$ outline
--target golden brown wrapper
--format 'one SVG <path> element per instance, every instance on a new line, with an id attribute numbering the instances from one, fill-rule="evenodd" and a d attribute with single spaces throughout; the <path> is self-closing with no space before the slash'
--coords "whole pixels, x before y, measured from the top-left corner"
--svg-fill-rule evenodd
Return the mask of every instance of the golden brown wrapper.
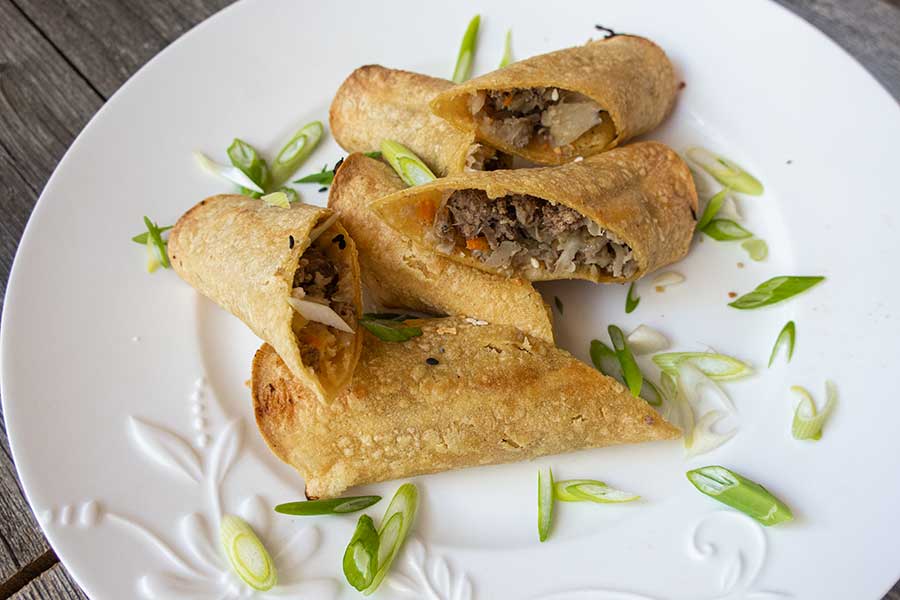
<path id="1" fill-rule="evenodd" d="M 672 109 L 677 93 L 677 83 L 672 65 L 664 51 L 650 40 L 631 35 L 617 35 L 610 38 L 589 42 L 584 45 L 532 57 L 468 81 L 440 93 L 431 103 L 432 110 L 464 132 L 470 132 L 496 148 L 540 164 L 561 164 L 580 156 L 586 157 L 608 150 L 658 126 Z M 480 129 L 468 106 L 470 95 L 479 90 L 507 90 L 537 87 L 552 87 L 577 92 L 593 100 L 610 116 L 569 145 L 555 148 L 539 140 L 533 140 L 526 148 L 516 148 Z"/>
<path id="2" fill-rule="evenodd" d="M 356 152 L 345 159 L 337 172 L 329 194 L 329 206 L 337 213 L 355 241 L 358 249 L 363 282 L 376 302 L 387 308 L 404 308 L 426 313 L 467 316 L 494 323 L 512 325 L 527 333 L 552 342 L 553 335 L 550 311 L 537 291 L 525 280 L 494 275 L 451 260 L 400 234 L 381 221 L 370 208 L 370 203 L 406 187 L 390 167 Z"/>
<path id="3" fill-rule="evenodd" d="M 549 343 L 504 325 L 477 326 L 461 318 L 408 321 L 421 327 L 424 335 L 401 343 L 383 342 L 366 333 L 362 355 L 351 386 L 327 406 L 317 403 L 313 394 L 294 378 L 270 347 L 263 345 L 254 358 L 251 385 L 257 426 L 272 451 L 304 477 L 308 497 L 334 497 L 353 486 L 473 466 L 521 461 L 540 456 L 608 445 L 674 439 L 681 433 L 665 421 L 642 399 L 633 397 L 623 386 Z"/>
<path id="4" fill-rule="evenodd" d="M 362 335 L 334 331 L 338 341 L 336 355 L 323 357 L 318 372 L 303 364 L 300 343 L 291 326 L 300 317 L 288 303 L 299 259 L 310 244 L 310 233 L 333 215 L 329 209 L 294 203 L 288 209 L 266 205 L 262 200 L 236 195 L 220 195 L 205 199 L 186 212 L 172 229 L 168 242 L 168 252 L 173 268 L 187 283 L 243 321 L 254 333 L 274 347 L 294 375 L 323 399 L 331 398 L 349 383 L 362 347 Z M 352 239 L 340 223 L 335 220 L 322 235 L 323 242 L 343 233 L 346 247 L 325 248 L 325 252 L 336 266 L 356 308 L 357 320 L 362 312 L 359 268 L 356 249 Z"/>
<path id="5" fill-rule="evenodd" d="M 354 70 L 342 84 L 333 98 L 329 113 L 331 131 L 339 145 L 348 152 L 363 152 L 379 150 L 381 142 L 386 139 L 398 142 L 413 151 L 439 177 L 464 170 L 468 151 L 475 141 L 474 134 L 462 132 L 431 112 L 429 103 L 435 95 L 452 87 L 453 82 L 412 72 L 385 68 L 379 65 L 367 65 Z"/>
<path id="6" fill-rule="evenodd" d="M 534 281 L 560 279 L 584 279 L 599 282 L 623 282 L 637 279 L 649 272 L 678 260 L 687 254 L 696 223 L 697 195 L 689 167 L 671 148 L 656 142 L 643 142 L 629 145 L 579 161 L 553 167 L 486 172 L 468 172 L 399 191 L 373 204 L 372 209 L 396 230 L 418 242 L 435 249 L 434 239 L 430 236 L 435 212 L 450 191 L 464 189 L 483 189 L 491 199 L 511 194 L 531 195 L 572 208 L 614 234 L 632 249 L 638 269 L 629 277 L 614 277 L 609 273 L 583 266 L 570 273 L 556 274 L 544 268 L 520 269 L 512 274 Z M 460 262 L 486 271 L 509 275 L 509 271 L 488 267 L 464 248 L 458 248 L 447 255 Z"/>

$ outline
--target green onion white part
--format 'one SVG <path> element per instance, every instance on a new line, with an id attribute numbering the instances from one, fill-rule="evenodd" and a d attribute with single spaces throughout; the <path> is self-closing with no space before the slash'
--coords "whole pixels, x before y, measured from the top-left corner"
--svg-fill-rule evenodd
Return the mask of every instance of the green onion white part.
<path id="1" fill-rule="evenodd" d="M 653 286 L 664 288 L 680 284 L 684 282 L 685 278 L 682 274 L 675 271 L 669 271 L 656 275 L 653 280 Z"/>
<path id="2" fill-rule="evenodd" d="M 670 344 L 667 338 L 660 332 L 645 325 L 641 324 L 627 336 L 628 344 L 634 354 L 638 356 L 659 352 L 668 348 Z"/>
<path id="3" fill-rule="evenodd" d="M 321 122 L 315 121 L 300 128 L 282 148 L 276 157 L 271 167 L 270 174 L 270 188 L 275 189 L 280 188 L 299 168 L 319 142 L 324 132 L 324 128 Z"/>
<path id="4" fill-rule="evenodd" d="M 538 473 L 538 526 L 539 540 L 542 542 L 546 540 L 548 536 L 551 523 L 554 499 L 554 485 L 552 471 L 549 467 L 540 467 Z"/>
<path id="5" fill-rule="evenodd" d="M 837 392 L 835 384 L 830 381 L 826 381 L 826 403 L 821 411 L 817 411 L 815 403 L 809 392 L 801 386 L 792 386 L 791 390 L 801 395 L 802 399 L 795 409 L 792 425 L 792 434 L 795 439 L 815 441 L 821 439 L 823 427 L 837 405 Z"/>
<path id="6" fill-rule="evenodd" d="M 603 504 L 612 503 L 621 503 L 630 502 L 640 499 L 639 495 L 634 494 L 609 487 L 601 482 L 579 482 L 573 483 L 563 482 L 566 495 L 574 498 L 578 501 L 586 501 Z"/>
<path id="7" fill-rule="evenodd" d="M 146 268 L 148 273 L 154 273 L 162 264 L 159 258 L 158 252 L 155 245 L 150 237 L 146 236 L 147 241 L 146 242 L 147 259 Z"/>
<path id="8" fill-rule="evenodd" d="M 498 68 L 503 68 L 512 62 L 511 34 L 511 29 L 508 29 L 505 38 L 504 51 Z"/>
<path id="9" fill-rule="evenodd" d="M 640 396 L 643 380 L 643 376 L 638 366 L 623 334 L 620 328 L 614 325 L 609 325 L 608 331 L 615 353 L 620 363 L 624 379 L 627 386 L 632 395 L 636 397 Z"/>
<path id="10" fill-rule="evenodd" d="M 686 154 L 689 158 L 723 185 L 737 192 L 757 196 L 763 193 L 763 185 L 754 177 L 738 165 L 724 157 L 713 153 L 701 147 L 694 147 L 687 150 Z"/>
<path id="11" fill-rule="evenodd" d="M 796 329 L 793 321 L 788 321 L 784 326 L 780 332 L 773 347 L 768 364 L 771 367 L 778 352 L 781 347 L 786 347 L 786 362 L 790 362 L 793 354 L 796 338 Z"/>
<path id="12" fill-rule="evenodd" d="M 418 494 L 416 486 L 409 482 L 400 486 L 391 501 L 383 517 L 381 527 L 379 531 L 379 541 L 377 571 L 371 584 L 363 593 L 368 596 L 373 593 L 387 574 L 399 550 L 407 536 L 416 514 L 418 502 Z"/>
<path id="13" fill-rule="evenodd" d="M 477 45 L 477 39 L 480 22 L 480 16 L 476 15 L 469 23 L 463 37 L 454 71 L 451 79 L 455 83 L 461 83 L 469 79 L 471 75 L 473 60 Z"/>
<path id="14" fill-rule="evenodd" d="M 729 415 L 718 410 L 711 410 L 703 415 L 697 420 L 692 432 L 690 443 L 685 445 L 686 451 L 685 455 L 689 458 L 694 457 L 712 451 L 731 439 L 739 431 L 736 427 L 726 432 L 720 433 L 713 432 L 714 425 Z"/>
<path id="15" fill-rule="evenodd" d="M 211 160 L 203 154 L 195 151 L 194 157 L 200 167 L 209 173 L 225 179 L 239 186 L 260 194 L 265 193 L 264 190 L 253 181 L 242 171 L 236 167 L 223 165 Z"/>
<path id="16" fill-rule="evenodd" d="M 264 195 L 261 198 L 266 205 L 285 209 L 290 208 L 290 200 L 287 194 L 282 191 L 278 191 Z"/>
<path id="17" fill-rule="evenodd" d="M 713 220 L 719 212 L 728 193 L 730 191 L 726 188 L 714 195 L 707 203 L 701 216 L 696 225 L 696 230 L 700 231 Z"/>
<path id="18" fill-rule="evenodd" d="M 731 194 L 727 194 L 724 200 L 717 215 L 719 218 L 728 219 L 734 221 L 742 221 L 743 217 L 739 209 L 736 198 Z"/>
<path id="19" fill-rule="evenodd" d="M 793 516 L 790 509 L 761 485 L 721 466 L 708 466 L 687 472 L 687 477 L 699 491 L 755 519 L 766 527 L 793 520 Z"/>
<path id="20" fill-rule="evenodd" d="M 598 480 L 586 479 L 575 479 L 569 480 L 555 481 L 553 487 L 555 500 L 566 502 L 580 502 L 584 501 L 583 497 L 574 495 L 567 490 L 567 486 L 571 486 L 577 484 L 590 484 L 600 486 L 607 486 L 604 482 Z"/>
<path id="21" fill-rule="evenodd" d="M 243 581 L 256 590 L 266 591 L 272 588 L 277 582 L 277 576 L 274 564 L 270 555 L 259 539 L 247 523 L 235 515 L 224 515 L 221 520 L 220 537 L 226 556 L 234 571 Z"/>
<path id="22" fill-rule="evenodd" d="M 363 591 L 371 585 L 378 569 L 379 547 L 379 536 L 372 520 L 368 515 L 361 515 L 358 522 L 352 538 L 345 551 L 343 558 L 343 572 L 349 584 L 359 591 Z"/>
<path id="23" fill-rule="evenodd" d="M 663 371 L 676 378 L 680 365 L 689 363 L 693 365 L 709 378 L 716 381 L 725 381 L 739 379 L 753 373 L 752 367 L 746 363 L 728 355 L 708 352 L 671 352 L 653 355 L 652 361 Z"/>
<path id="24" fill-rule="evenodd" d="M 717 218 L 710 221 L 702 230 L 708 236 L 718 241 L 735 241 L 753 237 L 753 233 L 749 231 L 734 221 L 720 218 Z"/>
<path id="25" fill-rule="evenodd" d="M 768 254 L 768 248 L 767 243 L 763 240 L 758 238 L 754 238 L 743 242 L 742 242 L 741 246 L 747 252 L 751 259 L 757 262 L 764 261 Z"/>
<path id="26" fill-rule="evenodd" d="M 404 146 L 392 140 L 382 140 L 381 147 L 382 155 L 405 183 L 409 186 L 415 186 L 433 181 L 437 178 L 428 167 L 410 150 Z"/>
<path id="27" fill-rule="evenodd" d="M 778 276 L 761 283 L 752 291 L 741 296 L 728 305 L 741 310 L 754 309 L 778 303 L 801 293 L 823 281 L 826 277 L 820 276 Z"/>

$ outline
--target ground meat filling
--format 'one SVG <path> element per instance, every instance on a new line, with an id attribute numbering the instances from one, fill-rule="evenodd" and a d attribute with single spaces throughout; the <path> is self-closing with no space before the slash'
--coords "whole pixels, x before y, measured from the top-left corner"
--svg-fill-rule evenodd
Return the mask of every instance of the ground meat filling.
<path id="1" fill-rule="evenodd" d="M 593 267 L 615 277 L 630 277 L 637 269 L 631 248 L 610 232 L 568 207 L 529 195 L 510 195 L 491 200 L 483 190 L 455 190 L 437 212 L 433 230 L 440 250 L 448 253 L 464 247 L 470 250 L 472 255 L 489 266 L 504 270 L 545 269 L 556 275 L 570 273 L 583 266 Z"/>
<path id="2" fill-rule="evenodd" d="M 582 94 L 550 87 L 520 89 L 479 91 L 470 96 L 469 109 L 479 126 L 487 135 L 499 139 L 516 148 L 524 148 L 535 140 L 556 147 L 566 146 L 609 117 L 598 104 Z"/>
<path id="3" fill-rule="evenodd" d="M 471 171 L 491 171 L 512 168 L 512 156 L 482 144 L 476 143 L 471 145 L 467 153 L 466 160 L 466 170 Z"/>

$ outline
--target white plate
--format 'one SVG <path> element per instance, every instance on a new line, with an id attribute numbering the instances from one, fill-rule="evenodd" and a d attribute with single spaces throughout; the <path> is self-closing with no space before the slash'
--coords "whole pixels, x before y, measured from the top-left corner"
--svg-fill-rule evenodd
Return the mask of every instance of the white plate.
<path id="1" fill-rule="evenodd" d="M 250 594 L 223 567 L 208 527 L 220 510 L 246 514 L 273 549 L 295 540 L 277 559 L 283 581 L 315 598 L 356 597 L 340 576 L 340 558 L 356 517 L 289 519 L 270 512 L 274 502 L 297 499 L 303 487 L 294 474 L 270 455 L 254 429 L 245 382 L 257 341 L 240 323 L 201 298 L 169 271 L 146 275 L 143 250 L 127 239 L 141 230 L 142 214 L 170 223 L 200 198 L 228 188 L 197 169 L 190 156 L 196 148 L 221 159 L 232 136 L 241 136 L 270 153 L 299 123 L 326 118 L 331 95 L 351 69 L 370 62 L 448 76 L 468 17 L 483 13 L 476 73 L 492 69 L 501 56 L 504 31 L 512 26 L 517 58 L 598 38 L 594 23 L 648 36 L 666 48 L 686 83 L 674 114 L 656 136 L 681 150 L 698 143 L 723 152 L 762 178 L 766 195 L 740 200 L 747 227 L 769 242 L 769 260 L 750 262 L 739 246 L 703 240 L 677 268 L 688 281 L 661 294 L 641 282 L 639 309 L 624 314 L 625 289 L 571 282 L 542 286 L 548 300 L 557 294 L 566 306 L 558 327 L 561 344 L 585 360 L 589 339 L 604 336 L 609 321 L 629 329 L 643 322 L 663 330 L 681 349 L 712 347 L 745 358 L 759 367 L 756 377 L 727 386 L 740 411 L 741 433 L 711 455 L 686 461 L 678 442 L 601 450 L 542 459 L 560 478 L 594 476 L 643 495 L 643 502 L 625 506 L 561 505 L 551 539 L 539 545 L 535 529 L 535 462 L 420 477 L 421 517 L 381 597 L 613 599 L 804 598 L 878 598 L 900 576 L 900 483 L 900 442 L 896 433 L 900 405 L 892 393 L 900 342 L 896 259 L 900 252 L 896 175 L 900 117 L 897 105 L 854 61 L 811 27 L 769 2 L 479 2 L 308 2 L 247 0 L 224 11 L 175 43 L 123 87 L 82 133 L 46 187 L 22 241 L 8 290 L 2 330 L 4 412 L 18 469 L 31 502 L 55 550 L 92 598 L 227 598 Z M 763 483 L 795 508 L 796 522 L 769 530 L 697 493 L 683 476 L 688 468 L 721 462 Z M 826 377 L 838 382 L 842 402 L 821 443 L 799 443 L 790 438 L 791 384 L 805 384 L 821 401 Z M 744 292 L 772 275 L 823 274 L 829 280 L 804 296 L 766 310 L 737 311 L 726 306 L 729 291 Z M 764 368 L 772 342 L 787 319 L 798 322 L 798 348 L 792 364 Z M 305 170 L 312 171 L 342 155 L 331 140 L 316 151 Z M 366 489 L 390 496 L 396 482 Z M 311 186 L 305 197 L 325 201 Z"/>

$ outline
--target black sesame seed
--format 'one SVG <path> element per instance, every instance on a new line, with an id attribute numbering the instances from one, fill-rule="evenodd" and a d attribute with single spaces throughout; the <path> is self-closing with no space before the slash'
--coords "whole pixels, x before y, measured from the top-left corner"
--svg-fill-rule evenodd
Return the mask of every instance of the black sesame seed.
<path id="1" fill-rule="evenodd" d="M 324 192 L 328 190 L 328 188 L 323 186 L 324 187 L 319 188 L 319 193 Z"/>
<path id="2" fill-rule="evenodd" d="M 343 156 L 342 158 L 338 160 L 333 169 L 333 173 L 336 174 L 339 168 L 343 162 L 344 160 Z"/>
<path id="3" fill-rule="evenodd" d="M 425 362 L 430 365 L 434 366 L 439 364 L 438 360 L 432 357 L 428 357 Z"/>
<path id="4" fill-rule="evenodd" d="M 292 235 L 290 235 L 289 238 L 289 248 L 292 250 L 295 244 L 295 241 Z"/>
<path id="5" fill-rule="evenodd" d="M 343 234 L 339 234 L 332 239 L 332 243 L 337 243 L 340 249 L 342 250 L 346 248 L 346 241 Z"/>

